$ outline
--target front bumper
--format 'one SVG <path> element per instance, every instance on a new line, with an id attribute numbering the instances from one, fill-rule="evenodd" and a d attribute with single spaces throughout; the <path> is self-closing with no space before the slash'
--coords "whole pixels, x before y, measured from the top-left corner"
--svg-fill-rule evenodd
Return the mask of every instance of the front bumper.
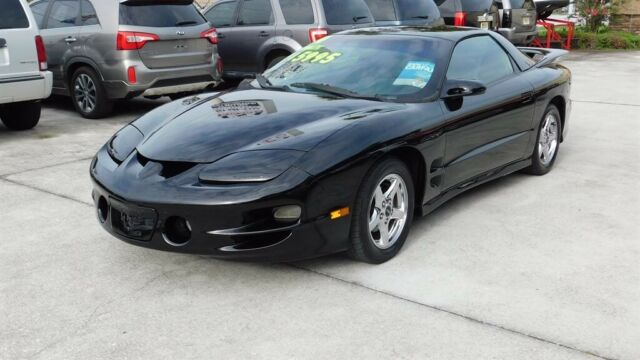
<path id="1" fill-rule="evenodd" d="M 518 45 L 528 45 L 536 38 L 537 34 L 537 30 L 535 25 L 532 30 L 528 30 L 524 31 L 516 28 L 501 28 L 497 31 L 512 43 Z"/>

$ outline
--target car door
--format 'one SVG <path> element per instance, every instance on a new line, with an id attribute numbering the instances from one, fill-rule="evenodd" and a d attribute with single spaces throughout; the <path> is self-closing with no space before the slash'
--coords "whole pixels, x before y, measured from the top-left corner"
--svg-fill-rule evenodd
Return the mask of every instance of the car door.
<path id="1" fill-rule="evenodd" d="M 236 27 L 230 36 L 225 37 L 229 43 L 228 48 L 228 52 L 237 66 L 237 71 L 245 73 L 259 73 L 263 71 L 263 59 L 259 57 L 264 44 L 272 37 L 275 36 L 276 28 L 273 13 L 272 5 L 270 0 L 241 0 L 239 8 Z"/>
<path id="2" fill-rule="evenodd" d="M 216 4 L 205 12 L 204 17 L 218 30 L 218 52 L 224 64 L 225 72 L 232 71 L 239 71 L 238 59 L 234 58 L 231 50 L 234 46 L 230 41 L 233 37 L 237 15 L 238 0 L 232 0 L 230 1 L 223 1 Z"/>
<path id="3" fill-rule="evenodd" d="M 482 82 L 486 87 L 486 91 L 482 94 L 461 98 L 462 103 L 450 100 L 441 100 L 442 107 L 449 118 L 445 130 L 447 135 L 445 159 L 445 189 L 459 185 L 481 175 L 526 157 L 525 151 L 530 138 L 531 125 L 534 112 L 533 89 L 532 85 L 520 76 L 519 70 L 507 52 L 489 35 L 480 35 L 463 40 L 455 46 L 447 73 L 447 81 L 456 80 L 466 80 Z"/>
<path id="4" fill-rule="evenodd" d="M 284 19 L 284 23 L 277 23 L 276 28 L 277 36 L 281 36 L 295 40 L 296 43 L 304 46 L 310 42 L 310 30 L 317 27 L 318 25 L 314 11 L 312 0 L 277 0 L 278 4 L 282 13 Z"/>
<path id="5" fill-rule="evenodd" d="M 82 47 L 82 54 L 91 58 L 99 58 L 105 54 L 93 54 L 87 53 L 88 49 L 94 48 L 91 44 L 96 37 L 101 31 L 101 26 L 95 8 L 89 0 L 81 0 L 81 11 L 78 34 L 78 42 Z"/>
<path id="6" fill-rule="evenodd" d="M 64 78 L 64 67 L 67 60 L 76 54 L 81 54 L 82 50 L 81 44 L 78 42 L 79 30 L 80 3 L 79 0 L 54 0 L 47 12 L 41 31 L 47 53 L 49 68 L 53 75 L 53 87 L 57 90 L 66 89 L 66 82 Z"/>

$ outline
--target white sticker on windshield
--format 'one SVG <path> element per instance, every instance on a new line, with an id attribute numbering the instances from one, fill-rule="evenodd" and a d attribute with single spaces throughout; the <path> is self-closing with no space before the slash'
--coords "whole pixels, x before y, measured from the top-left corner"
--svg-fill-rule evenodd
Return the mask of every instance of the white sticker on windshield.
<path id="1" fill-rule="evenodd" d="M 400 86 L 410 86 L 422 89 L 427 85 L 433 73 L 435 66 L 435 64 L 431 62 L 415 61 L 410 61 L 393 83 L 393 85 Z"/>

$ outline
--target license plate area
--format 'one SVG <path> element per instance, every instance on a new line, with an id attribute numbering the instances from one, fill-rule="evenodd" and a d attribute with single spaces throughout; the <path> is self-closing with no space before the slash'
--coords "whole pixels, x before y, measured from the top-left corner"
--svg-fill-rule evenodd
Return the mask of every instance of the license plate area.
<path id="1" fill-rule="evenodd" d="M 522 21 L 523 25 L 527 26 L 531 25 L 531 18 L 527 16 L 526 17 L 522 17 Z"/>
<path id="2" fill-rule="evenodd" d="M 157 220 L 157 214 L 154 209 L 146 208 L 124 203 L 110 198 L 111 208 L 111 221 L 113 230 L 120 235 L 137 240 L 145 241 L 149 241 L 153 234 Z"/>
<path id="3" fill-rule="evenodd" d="M 494 19 L 492 15 L 481 15 L 483 16 L 478 16 L 478 18 L 477 19 L 481 29 L 488 30 L 491 28 L 493 23 Z"/>

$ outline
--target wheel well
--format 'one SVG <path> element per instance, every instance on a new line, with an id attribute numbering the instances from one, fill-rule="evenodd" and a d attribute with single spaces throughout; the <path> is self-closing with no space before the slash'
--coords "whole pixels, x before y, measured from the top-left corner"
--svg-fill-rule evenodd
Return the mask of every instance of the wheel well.
<path id="1" fill-rule="evenodd" d="M 405 163 L 412 175 L 413 179 L 415 195 L 415 210 L 420 211 L 424 195 L 425 183 L 426 165 L 422 154 L 416 149 L 409 147 L 400 147 L 402 148 L 395 149 L 388 153 L 388 155 L 396 157 Z"/>
<path id="2" fill-rule="evenodd" d="M 550 104 L 552 104 L 556 106 L 560 114 L 561 120 L 561 141 L 563 141 L 562 135 L 565 123 L 565 119 L 566 105 L 564 98 L 561 96 L 555 96 L 550 102 Z"/>
<path id="3" fill-rule="evenodd" d="M 100 72 L 93 66 L 88 63 L 84 62 L 76 62 L 68 66 L 66 73 L 66 80 L 67 86 L 71 87 L 70 82 L 71 84 L 71 79 L 75 71 L 81 67 L 88 67 L 95 71 L 101 79 L 103 77 L 102 76 Z"/>
<path id="4" fill-rule="evenodd" d="M 272 50 L 266 55 L 265 59 L 264 68 L 266 69 L 269 64 L 275 59 L 281 56 L 288 56 L 292 53 L 291 52 L 281 49 L 274 49 L 276 50 Z"/>

